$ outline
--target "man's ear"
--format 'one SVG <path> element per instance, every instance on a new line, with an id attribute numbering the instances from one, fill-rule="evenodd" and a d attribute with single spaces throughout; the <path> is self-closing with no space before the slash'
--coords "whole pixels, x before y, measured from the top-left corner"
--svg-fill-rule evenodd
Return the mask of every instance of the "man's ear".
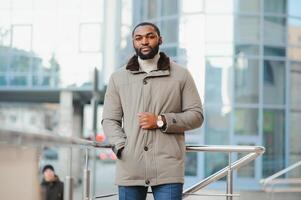
<path id="1" fill-rule="evenodd" d="M 159 39 L 159 45 L 161 45 L 163 43 L 162 38 L 161 36 Z"/>

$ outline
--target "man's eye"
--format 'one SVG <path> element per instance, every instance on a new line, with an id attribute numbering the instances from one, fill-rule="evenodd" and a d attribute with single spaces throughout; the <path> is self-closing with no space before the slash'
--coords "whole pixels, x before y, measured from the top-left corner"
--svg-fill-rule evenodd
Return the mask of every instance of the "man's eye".
<path id="1" fill-rule="evenodd" d="M 135 41 L 141 41 L 142 39 L 142 37 L 137 37 L 136 36 Z"/>

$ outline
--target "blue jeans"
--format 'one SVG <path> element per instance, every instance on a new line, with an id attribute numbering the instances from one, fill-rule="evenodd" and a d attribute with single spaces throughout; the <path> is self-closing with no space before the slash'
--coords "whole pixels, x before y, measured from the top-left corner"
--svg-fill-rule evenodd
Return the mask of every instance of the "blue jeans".
<path id="1" fill-rule="evenodd" d="M 152 188 L 153 195 L 155 200 L 181 200 L 182 198 L 183 184 L 181 183 L 173 183 L 171 184 L 166 184 L 154 186 L 150 187 Z M 119 191 L 119 200 L 144 200 L 146 199 L 148 187 L 142 186 L 120 186 L 118 187 Z"/>

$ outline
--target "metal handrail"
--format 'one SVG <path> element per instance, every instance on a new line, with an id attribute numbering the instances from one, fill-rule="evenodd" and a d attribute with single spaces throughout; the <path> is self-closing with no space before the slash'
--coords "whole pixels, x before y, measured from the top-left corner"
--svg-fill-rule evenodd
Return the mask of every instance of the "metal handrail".
<path id="1" fill-rule="evenodd" d="M 189 152 L 203 151 L 210 152 L 221 152 L 228 153 L 229 155 L 229 160 L 230 162 L 231 154 L 232 152 L 236 152 L 239 153 L 243 152 L 247 152 L 250 153 L 233 163 L 229 162 L 229 165 L 226 167 L 208 177 L 189 188 L 184 191 L 183 194 L 183 198 L 190 196 L 188 195 L 194 193 L 210 184 L 226 176 L 228 176 L 227 185 L 227 194 L 224 195 L 230 200 L 232 199 L 232 194 L 233 190 L 232 183 L 233 185 L 232 176 L 232 171 L 238 169 L 252 161 L 258 156 L 263 154 L 265 150 L 265 148 L 260 146 L 187 146 L 186 149 Z"/>
<path id="2" fill-rule="evenodd" d="M 226 176 L 228 177 L 227 184 L 227 194 L 224 194 L 228 200 L 232 200 L 233 197 L 236 196 L 233 192 L 233 188 L 232 171 L 236 170 L 250 162 L 260 155 L 264 153 L 265 148 L 260 146 L 231 146 L 219 145 L 221 146 L 213 145 L 199 145 L 197 146 L 186 146 L 186 152 L 217 152 L 228 153 L 229 157 L 229 165 L 226 167 L 208 177 L 191 187 L 187 189 L 183 192 L 183 198 L 185 198 L 210 184 Z M 111 145 L 104 145 L 95 141 L 93 141 L 77 138 L 72 137 L 68 137 L 47 133 L 25 133 L 20 131 L 10 130 L 0 130 L 0 144 L 13 144 L 17 145 L 24 144 L 38 145 L 71 146 L 75 146 L 86 149 L 86 165 L 84 171 L 84 195 L 83 199 L 86 200 L 90 199 L 89 193 L 90 183 L 90 171 L 88 168 L 88 149 L 95 148 L 111 148 Z M 244 153 L 248 153 L 248 154 L 235 162 L 231 163 L 231 152 Z M 72 179 L 68 185 L 71 185 Z"/>
<path id="3" fill-rule="evenodd" d="M 261 180 L 260 182 L 263 186 L 263 190 L 269 192 L 276 192 L 275 188 L 269 189 L 268 186 L 274 187 L 272 186 L 276 185 L 282 185 L 287 184 L 294 185 L 301 184 L 301 178 L 288 178 L 282 179 L 277 178 L 283 175 L 300 166 L 301 166 L 301 160 L 299 161 L 276 173 L 266 178 Z M 288 188 L 282 188 L 277 192 L 301 192 L 301 187 L 290 187 Z"/>

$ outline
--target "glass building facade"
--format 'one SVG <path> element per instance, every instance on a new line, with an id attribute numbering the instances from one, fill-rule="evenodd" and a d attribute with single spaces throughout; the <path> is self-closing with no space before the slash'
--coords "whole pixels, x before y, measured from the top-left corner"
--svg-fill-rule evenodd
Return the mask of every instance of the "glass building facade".
<path id="1" fill-rule="evenodd" d="M 261 178 L 267 177 L 301 159 L 301 148 L 297 147 L 300 142 L 301 96 L 297 91 L 301 86 L 301 2 L 296 0 L 170 0 L 150 0 L 140 1 L 136 0 L 134 4 L 134 24 L 144 21 L 150 21 L 158 24 L 161 29 L 164 43 L 161 50 L 167 52 L 173 59 L 187 67 L 192 73 L 203 98 L 205 114 L 205 122 L 202 128 L 187 136 L 187 143 L 193 143 L 219 145 L 263 145 L 266 149 L 265 154 L 247 167 L 241 169 L 234 175 L 237 181 L 243 183 L 250 183 L 255 186 Z M 204 155 L 188 155 L 187 182 L 194 182 L 198 179 L 209 175 L 227 165 L 228 156 L 218 153 L 208 153 Z M 243 155 L 239 154 L 232 157 L 236 159 Z"/>
<path id="2" fill-rule="evenodd" d="M 102 74 L 104 83 L 115 69 L 124 65 L 133 51 L 131 39 L 131 30 L 134 25 L 143 21 L 151 21 L 159 26 L 163 39 L 161 50 L 167 53 L 171 58 L 189 69 L 194 78 L 204 103 L 205 121 L 202 128 L 187 133 L 187 144 L 228 145 L 260 145 L 266 148 L 265 154 L 254 162 L 235 173 L 235 181 L 250 188 L 250 184 L 256 188 L 260 179 L 271 175 L 289 165 L 301 160 L 300 135 L 301 123 L 301 1 L 297 0 L 1 0 L 0 7 L 0 89 L 12 87 L 43 87 L 47 89 L 52 87 L 91 86 L 91 73 L 94 67 L 98 67 Z M 190 185 L 227 165 L 227 155 L 216 153 L 190 153 L 187 155 L 186 184 Z M 301 176 L 300 171 L 295 171 L 287 176 Z M 233 155 L 233 159 L 237 159 L 244 154 Z"/>

